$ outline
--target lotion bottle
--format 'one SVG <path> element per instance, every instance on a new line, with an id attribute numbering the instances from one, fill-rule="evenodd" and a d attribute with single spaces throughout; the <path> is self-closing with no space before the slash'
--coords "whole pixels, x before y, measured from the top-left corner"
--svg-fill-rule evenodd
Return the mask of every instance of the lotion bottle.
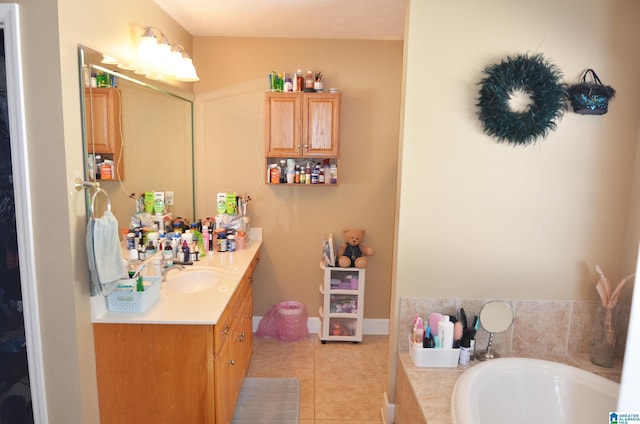
<path id="1" fill-rule="evenodd" d="M 418 316 L 414 319 L 413 335 L 412 340 L 414 343 L 421 344 L 423 343 L 424 335 L 424 326 L 422 318 Z"/>
<path id="2" fill-rule="evenodd" d="M 453 347 L 454 329 L 454 325 L 449 319 L 449 315 L 443 315 L 442 320 L 438 324 L 438 336 L 441 342 L 442 348 L 450 349 Z"/>

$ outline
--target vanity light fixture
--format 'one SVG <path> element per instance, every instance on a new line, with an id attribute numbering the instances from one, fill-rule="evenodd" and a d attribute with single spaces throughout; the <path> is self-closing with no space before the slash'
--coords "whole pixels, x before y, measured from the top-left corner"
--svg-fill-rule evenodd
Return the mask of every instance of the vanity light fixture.
<path id="1" fill-rule="evenodd" d="M 200 80 L 197 74 L 191 58 L 185 48 L 180 44 L 173 44 L 171 52 L 176 80 L 186 82 L 194 82 Z"/>
<path id="2" fill-rule="evenodd" d="M 147 76 L 148 78 L 158 80 L 172 78 L 178 81 L 190 82 L 194 82 L 199 80 L 191 58 L 185 48 L 179 44 L 172 45 L 164 34 L 159 29 L 149 26 L 145 28 L 138 47 L 138 59 L 139 63 L 137 67 L 136 72 Z"/>
<path id="3" fill-rule="evenodd" d="M 119 63 L 118 59 L 108 55 L 103 55 L 102 63 L 108 65 L 118 65 Z"/>

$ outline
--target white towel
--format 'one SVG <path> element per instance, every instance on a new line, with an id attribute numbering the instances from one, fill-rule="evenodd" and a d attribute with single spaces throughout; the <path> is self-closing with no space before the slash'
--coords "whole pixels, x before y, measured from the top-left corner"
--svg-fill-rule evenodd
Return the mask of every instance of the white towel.
<path id="1" fill-rule="evenodd" d="M 98 282 L 97 275 L 95 259 L 95 254 L 93 244 L 93 235 L 94 219 L 90 218 L 87 225 L 86 248 L 87 250 L 88 264 L 90 272 L 90 295 L 93 296 L 100 294 L 102 291 L 100 286 Z"/>
<path id="2" fill-rule="evenodd" d="M 87 239 L 87 251 L 89 258 L 89 264 L 90 270 L 95 264 L 95 275 L 92 275 L 92 282 L 96 281 L 101 284 L 98 285 L 100 291 L 108 284 L 127 277 L 123 263 L 122 253 L 118 233 L 118 223 L 116 218 L 111 212 L 106 210 L 101 218 L 93 218 L 88 226 Z"/>

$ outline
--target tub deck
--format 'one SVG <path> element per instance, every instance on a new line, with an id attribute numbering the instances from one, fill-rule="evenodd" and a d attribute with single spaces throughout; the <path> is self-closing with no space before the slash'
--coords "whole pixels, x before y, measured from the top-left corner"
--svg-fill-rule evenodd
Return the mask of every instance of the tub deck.
<path id="1" fill-rule="evenodd" d="M 476 360 L 465 366 L 459 365 L 455 368 L 423 368 L 415 366 L 407 351 L 398 352 L 398 367 L 396 383 L 395 410 L 395 424 L 451 424 L 451 396 L 457 379 L 466 370 L 480 362 Z M 510 356 L 541 359 L 563 363 L 595 373 L 618 383 L 620 382 L 622 367 L 619 360 L 612 369 L 603 368 L 595 365 L 590 362 L 589 354 L 576 354 L 565 355 L 529 355 L 519 354 Z M 501 355 L 505 358 L 510 355 Z"/>

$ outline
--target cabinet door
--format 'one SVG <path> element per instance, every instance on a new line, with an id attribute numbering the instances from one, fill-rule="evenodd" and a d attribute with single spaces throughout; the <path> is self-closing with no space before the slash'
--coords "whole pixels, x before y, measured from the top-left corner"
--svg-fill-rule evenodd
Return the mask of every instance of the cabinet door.
<path id="1" fill-rule="evenodd" d="M 252 349 L 252 325 L 251 310 L 252 306 L 251 291 L 250 289 L 247 295 L 243 301 L 239 312 L 237 326 L 236 351 L 233 353 L 237 363 L 238 378 L 240 386 L 248 370 L 250 364 Z"/>
<path id="2" fill-rule="evenodd" d="M 85 90 L 85 112 L 87 152 L 103 154 L 103 159 L 113 160 L 114 167 L 111 180 L 124 180 L 124 164 L 122 152 L 121 114 L 120 99 L 120 92 L 115 88 L 93 88 Z"/>
<path id="3" fill-rule="evenodd" d="M 253 307 L 252 292 L 252 287 L 249 285 L 249 289 L 247 293 L 242 312 L 243 324 L 242 324 L 244 336 L 244 347 L 243 354 L 244 368 L 245 376 L 248 371 L 251 362 L 253 343 L 253 331 L 252 311 Z M 249 284 L 251 284 L 250 280 Z"/>
<path id="4" fill-rule="evenodd" d="M 215 387 L 215 424 L 229 424 L 233 418 L 232 413 L 234 405 L 231 404 L 231 387 L 233 362 L 230 356 L 230 343 L 226 343 L 221 346 L 215 361 L 215 377 L 214 381 Z"/>
<path id="5" fill-rule="evenodd" d="M 310 157 L 335 157 L 339 156 L 340 111 L 340 93 L 335 94 L 320 94 L 304 95 L 304 101 L 303 120 L 304 124 L 303 133 L 303 156 Z"/>
<path id="6" fill-rule="evenodd" d="M 109 153 L 114 154 L 120 146 L 119 118 L 120 110 L 118 94 L 114 88 L 92 89 L 85 89 L 85 99 L 87 144 L 89 153 Z"/>
<path id="7" fill-rule="evenodd" d="M 213 424 L 214 396 L 218 393 L 212 389 L 218 380 L 213 374 L 213 329 L 206 325 L 126 324 L 93 324 L 96 365 L 96 373 L 101 424 L 135 423 L 139 424 L 172 423 L 196 423 Z"/>
<path id="8" fill-rule="evenodd" d="M 297 93 L 267 93 L 265 97 L 265 148 L 267 157 L 281 157 L 294 158 L 302 156 L 302 148 L 301 144 L 302 138 L 301 96 Z"/>

